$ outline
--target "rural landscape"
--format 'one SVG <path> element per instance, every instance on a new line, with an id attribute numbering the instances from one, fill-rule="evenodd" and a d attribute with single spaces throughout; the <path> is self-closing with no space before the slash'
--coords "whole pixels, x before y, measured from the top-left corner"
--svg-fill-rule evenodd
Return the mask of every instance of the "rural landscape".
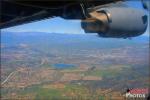
<path id="1" fill-rule="evenodd" d="M 123 96 L 128 88 L 147 88 L 150 86 L 149 73 L 149 37 L 143 36 L 138 37 L 130 39 L 101 38 L 96 35 L 76 34 L 68 34 L 36 32 L 2 32 L 1 35 L 1 100 L 123 100 L 127 99 Z"/>

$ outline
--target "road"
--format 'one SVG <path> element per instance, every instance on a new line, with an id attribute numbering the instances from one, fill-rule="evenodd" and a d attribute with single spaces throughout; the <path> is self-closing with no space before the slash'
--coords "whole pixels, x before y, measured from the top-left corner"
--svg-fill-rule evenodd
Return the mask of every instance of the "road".
<path id="1" fill-rule="evenodd" d="M 19 70 L 15 71 L 14 71 L 10 73 L 7 77 L 1 84 L 2 85 L 6 83 L 11 76 L 19 71 Z"/>

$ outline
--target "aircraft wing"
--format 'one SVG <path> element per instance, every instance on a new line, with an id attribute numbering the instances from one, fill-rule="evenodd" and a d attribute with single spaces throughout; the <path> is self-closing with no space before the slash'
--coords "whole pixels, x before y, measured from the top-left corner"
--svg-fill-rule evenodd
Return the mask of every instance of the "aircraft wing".
<path id="1" fill-rule="evenodd" d="M 66 19 L 80 19 L 81 21 L 81 26 L 87 34 L 88 33 L 97 33 L 102 37 L 126 38 L 137 36 L 142 34 L 146 31 L 147 25 L 147 15 L 144 10 L 128 7 L 125 3 L 126 0 L 1 0 L 0 3 L 1 7 L 1 11 L 0 16 L 1 17 L 0 24 L 0 29 L 6 28 L 14 26 L 32 22 L 42 20 L 47 18 L 60 17 Z M 141 0 L 143 3 L 143 7 L 146 9 L 150 8 L 146 5 L 150 2 L 149 1 Z"/>
<path id="2" fill-rule="evenodd" d="M 1 6 L 1 14 L 0 12 L 1 19 L 0 24 L 0 28 L 5 28 L 22 24 L 29 23 L 31 22 L 40 20 L 57 16 L 64 17 L 64 18 L 67 16 L 66 20 L 67 19 L 84 19 L 84 16 L 81 14 L 80 13 L 76 15 L 76 16 L 78 15 L 79 17 L 80 18 L 74 17 L 73 16 L 75 15 L 71 15 L 71 12 L 74 12 L 80 10 L 79 12 L 82 10 L 80 4 L 82 4 L 87 7 L 91 7 L 93 5 L 101 5 L 108 4 L 114 2 L 119 1 L 121 0 L 2 0 L 1 2 L 0 0 Z"/>

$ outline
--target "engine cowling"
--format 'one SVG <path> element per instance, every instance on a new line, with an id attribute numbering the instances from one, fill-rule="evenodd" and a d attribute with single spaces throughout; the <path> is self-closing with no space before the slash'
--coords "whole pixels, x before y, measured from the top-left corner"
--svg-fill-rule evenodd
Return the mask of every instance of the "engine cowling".
<path id="1" fill-rule="evenodd" d="M 91 18 L 89 19 L 83 20 L 81 23 L 82 28 L 84 29 L 86 33 L 98 33 L 100 36 L 105 37 L 113 37 L 124 38 L 137 36 L 142 34 L 146 31 L 147 25 L 147 19 L 148 19 L 146 14 L 145 14 L 144 10 L 136 9 L 137 8 L 119 7 L 108 7 L 106 8 L 102 8 L 95 10 L 97 11 L 90 12 Z"/>

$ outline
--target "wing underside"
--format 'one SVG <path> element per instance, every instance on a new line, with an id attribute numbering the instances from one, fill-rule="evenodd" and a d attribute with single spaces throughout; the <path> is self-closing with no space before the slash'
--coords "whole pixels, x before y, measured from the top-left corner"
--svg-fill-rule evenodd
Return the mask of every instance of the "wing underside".
<path id="1" fill-rule="evenodd" d="M 37 21 L 48 18 L 53 18 L 51 17 L 59 16 L 68 19 L 84 19 L 85 17 L 83 13 L 83 12 L 80 11 L 87 8 L 98 5 L 102 5 L 111 3 L 116 2 L 121 0 L 3 0 L 1 2 L 0 0 L 1 10 L 0 16 L 1 16 L 0 24 L 0 28 L 5 28 L 9 27 L 23 24 L 32 22 Z M 73 14 L 73 12 L 77 12 L 78 11 L 82 12 L 77 15 Z M 81 5 L 82 3 L 83 5 L 83 6 Z"/>

